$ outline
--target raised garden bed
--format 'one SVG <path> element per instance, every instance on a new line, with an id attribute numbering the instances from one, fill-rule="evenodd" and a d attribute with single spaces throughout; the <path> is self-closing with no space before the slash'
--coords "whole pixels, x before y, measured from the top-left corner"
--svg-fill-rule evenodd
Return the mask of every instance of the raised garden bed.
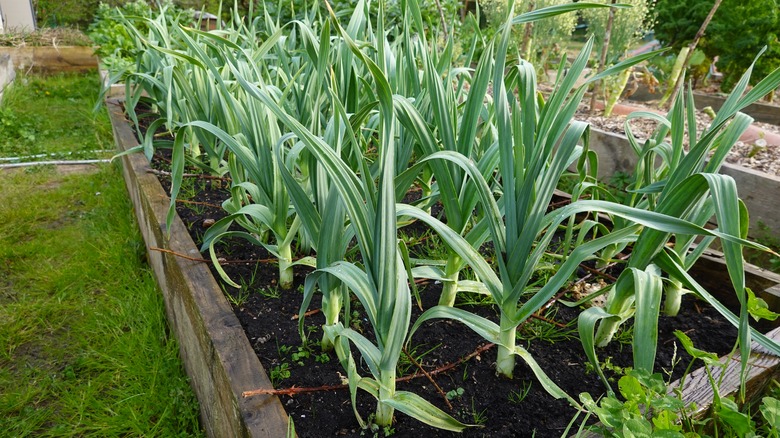
<path id="1" fill-rule="evenodd" d="M 99 63 L 92 47 L 74 46 L 55 47 L 51 46 L 24 46 L 22 47 L 0 47 L 0 56 L 9 55 L 16 69 L 43 73 L 66 72 L 84 72 L 96 69 Z"/>
<path id="2" fill-rule="evenodd" d="M 780 217 L 777 213 L 777 205 L 780 205 L 780 177 L 746 168 L 742 166 L 724 163 L 721 169 L 721 173 L 731 176 L 737 183 L 740 197 L 745 203 L 750 213 L 750 226 L 751 232 L 758 230 L 761 223 L 774 235 L 780 235 Z M 631 148 L 627 138 L 623 135 L 602 130 L 591 127 L 590 148 L 599 154 L 599 177 L 602 181 L 606 181 L 613 175 L 618 172 L 630 173 L 634 171 L 636 160 L 636 155 Z"/>
<path id="3" fill-rule="evenodd" d="M 164 224 L 169 201 L 156 177 L 150 174 L 149 164 L 142 155 L 123 156 L 126 179 L 147 246 L 150 260 L 164 293 L 169 321 L 181 344 L 181 353 L 200 401 L 205 429 L 213 436 L 284 436 L 287 429 L 287 418 L 278 397 L 264 395 L 248 398 L 241 398 L 242 391 L 272 387 L 269 380 L 223 293 L 211 275 L 206 264 L 180 257 L 172 254 L 190 255 L 194 260 L 202 257 L 189 237 L 182 221 L 177 217 L 169 231 Z M 121 151 L 135 146 L 137 142 L 122 113 L 121 107 L 115 102 L 110 102 L 109 106 L 116 139 Z M 750 280 L 750 285 L 760 293 L 775 293 L 780 281 L 776 278 L 762 276 L 760 271 L 756 271 L 757 283 Z M 777 366 L 776 361 L 769 368 L 773 373 Z M 685 392 L 696 393 L 699 389 L 690 389 Z M 726 270 L 721 267 L 714 272 Z"/>
<path id="4" fill-rule="evenodd" d="M 740 111 L 750 116 L 759 122 L 768 123 L 775 125 L 780 125 L 780 106 L 757 102 L 748 106 Z M 726 99 L 725 97 L 708 93 L 697 92 L 695 90 L 693 93 L 696 108 L 701 109 L 709 106 L 717 112 L 723 105 Z"/>
<path id="5" fill-rule="evenodd" d="M 271 386 L 270 382 L 224 295 L 205 265 L 174 256 L 164 251 L 199 256 L 198 251 L 180 219 L 176 218 L 170 230 L 165 227 L 168 198 L 156 177 L 148 172 L 150 164 L 142 154 L 123 156 L 123 173 L 147 249 L 148 258 L 164 296 L 168 321 L 180 344 L 180 353 L 193 388 L 200 402 L 203 425 L 209 436 L 249 437 L 263 437 L 276 438 L 285 436 L 287 431 L 287 417 L 277 397 L 263 396 L 248 398 L 241 397 L 242 391 Z M 116 101 L 109 101 L 108 106 L 117 146 L 121 150 L 126 150 L 138 144 L 135 136 L 124 116 L 122 107 Z"/>

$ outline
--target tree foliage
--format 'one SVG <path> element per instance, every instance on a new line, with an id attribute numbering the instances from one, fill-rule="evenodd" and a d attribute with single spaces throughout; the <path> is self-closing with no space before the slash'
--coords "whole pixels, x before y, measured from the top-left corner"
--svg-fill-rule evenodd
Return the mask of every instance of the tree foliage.
<path id="1" fill-rule="evenodd" d="M 780 31 L 780 5 L 777 0 L 724 0 L 707 28 L 699 46 L 711 60 L 718 56 L 716 66 L 724 75 L 722 86 L 724 91 L 729 91 L 765 45 L 768 49 L 755 64 L 753 77 L 755 81 L 765 76 L 780 65 L 780 43 L 777 36 Z M 713 0 L 691 0 L 684 2 L 673 0 L 657 0 L 655 11 L 657 18 L 654 29 L 656 38 L 665 46 L 671 46 L 677 51 L 691 42 L 713 4 Z"/>
<path id="2" fill-rule="evenodd" d="M 713 58 L 718 55 L 717 67 L 724 75 L 722 86 L 724 91 L 729 91 L 765 45 L 767 49 L 755 64 L 753 76 L 755 82 L 780 66 L 780 43 L 777 36 L 780 31 L 780 7 L 777 0 L 752 0 L 748 2 L 740 0 L 724 0 L 708 28 L 702 47 L 707 55 Z"/>
<path id="3" fill-rule="evenodd" d="M 607 58 L 607 65 L 613 64 L 623 57 L 629 48 L 639 42 L 652 27 L 651 11 L 646 0 L 622 0 L 617 3 L 630 5 L 630 8 L 619 9 L 615 10 L 614 22 L 611 33 Z M 596 42 L 596 47 L 601 47 L 603 43 L 609 14 L 609 9 L 586 9 L 582 11 L 583 18 L 588 22 L 589 32 L 595 36 Z M 592 2 L 608 4 L 612 2 L 608 0 L 596 0 Z"/>
<path id="4" fill-rule="evenodd" d="M 654 30 L 655 36 L 663 46 L 671 47 L 677 52 L 692 41 L 713 4 L 713 0 L 691 0 L 683 2 L 676 0 L 657 0 L 654 11 L 656 15 Z"/>

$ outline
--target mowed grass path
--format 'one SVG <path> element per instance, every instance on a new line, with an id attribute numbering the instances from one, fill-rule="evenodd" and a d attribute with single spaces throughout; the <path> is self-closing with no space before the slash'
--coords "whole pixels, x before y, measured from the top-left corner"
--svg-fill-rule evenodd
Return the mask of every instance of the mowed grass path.
<path id="1" fill-rule="evenodd" d="M 167 329 L 162 299 L 145 259 L 143 242 L 138 231 L 118 166 L 105 164 L 87 173 L 65 173 L 52 167 L 37 167 L 24 170 L 0 171 L 0 436 L 148 436 L 202 436 L 198 420 L 198 405 L 179 360 L 177 343 Z"/>

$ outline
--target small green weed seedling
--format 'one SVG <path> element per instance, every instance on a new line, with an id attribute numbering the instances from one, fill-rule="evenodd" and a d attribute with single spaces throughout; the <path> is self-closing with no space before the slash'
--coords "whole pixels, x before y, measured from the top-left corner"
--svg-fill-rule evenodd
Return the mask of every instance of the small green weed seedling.
<path id="1" fill-rule="evenodd" d="M 513 404 L 520 404 L 528 395 L 532 387 L 532 382 L 528 381 L 524 381 L 522 386 L 519 390 L 511 391 L 508 397 L 508 401 Z"/>
<path id="2" fill-rule="evenodd" d="M 291 373 L 289 363 L 283 361 L 280 365 L 275 366 L 270 369 L 269 377 L 273 386 L 276 387 L 281 381 L 290 377 Z"/>
<path id="3" fill-rule="evenodd" d="M 457 388 L 447 392 L 446 396 L 448 400 L 453 400 L 459 398 L 463 395 L 465 391 L 461 386 Z"/>

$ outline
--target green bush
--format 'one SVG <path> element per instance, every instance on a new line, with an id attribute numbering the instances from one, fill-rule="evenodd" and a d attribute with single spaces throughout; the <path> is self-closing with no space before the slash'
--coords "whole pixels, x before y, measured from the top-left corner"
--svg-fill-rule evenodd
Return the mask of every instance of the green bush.
<path id="1" fill-rule="evenodd" d="M 157 14 L 153 7 L 144 0 L 138 0 L 131 2 L 126 2 L 119 8 L 106 3 L 99 4 L 94 20 L 88 29 L 88 34 L 97 46 L 96 53 L 100 58 L 103 65 L 113 73 L 132 69 L 137 52 L 134 39 L 130 34 L 124 20 L 133 22 L 137 30 L 143 34 L 148 31 L 148 26 L 142 18 L 151 18 Z M 169 1 L 157 5 L 163 13 L 171 17 L 177 17 L 184 11 Z"/>
<path id="2" fill-rule="evenodd" d="M 716 66 L 724 74 L 722 86 L 723 91 L 730 91 L 763 47 L 767 45 L 767 50 L 756 62 L 752 77 L 754 82 L 766 76 L 780 65 L 780 43 L 777 36 L 780 31 L 780 6 L 776 0 L 753 0 L 746 2 L 739 0 L 724 0 L 706 31 L 707 38 L 702 42 L 702 49 L 712 58 L 719 56 Z"/>
<path id="3" fill-rule="evenodd" d="M 723 91 L 728 92 L 764 46 L 768 48 L 755 65 L 753 78 L 762 78 L 780 65 L 780 44 L 777 39 L 780 29 L 780 6 L 777 0 L 754 0 L 747 2 L 740 0 L 723 0 L 707 29 L 699 45 L 710 59 L 718 58 L 716 66 L 724 75 L 722 86 Z M 693 0 L 685 2 L 674 0 L 658 0 L 655 9 L 657 19 L 654 28 L 656 38 L 664 45 L 671 46 L 677 51 L 691 42 L 713 5 L 713 0 Z"/>
<path id="4" fill-rule="evenodd" d="M 655 36 L 663 46 L 672 47 L 674 52 L 678 52 L 683 47 L 687 46 L 692 41 L 711 8 L 713 4 L 713 0 L 693 0 L 682 2 L 675 0 L 657 0 L 655 7 L 656 20 L 654 26 Z"/>

